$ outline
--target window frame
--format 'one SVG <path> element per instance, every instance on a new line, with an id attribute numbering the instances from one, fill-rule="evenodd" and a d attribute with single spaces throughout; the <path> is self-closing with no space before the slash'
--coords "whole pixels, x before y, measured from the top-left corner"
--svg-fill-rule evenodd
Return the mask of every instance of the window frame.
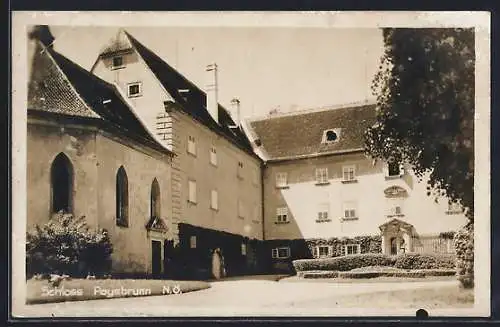
<path id="1" fill-rule="evenodd" d="M 276 224 L 285 224 L 290 222 L 289 215 L 289 211 L 287 206 L 283 206 L 281 207 L 277 207 L 276 210 Z M 281 218 L 285 217 L 286 219 L 283 220 L 282 218 L 280 221 L 280 216 Z"/>
<path id="2" fill-rule="evenodd" d="M 214 189 L 212 189 L 210 193 L 210 209 L 217 211 L 219 210 L 218 203 L 218 191 Z M 215 194 L 215 198 L 214 196 Z"/>
<path id="3" fill-rule="evenodd" d="M 275 259 L 286 259 L 291 257 L 291 250 L 289 246 L 283 246 L 281 247 L 277 247 L 272 249 L 272 258 Z M 287 254 L 286 256 L 280 256 L 280 250 L 286 250 Z"/>
<path id="4" fill-rule="evenodd" d="M 197 204 L 197 185 L 196 180 L 192 179 L 188 179 L 188 197 L 187 201 L 192 204 Z"/>
<path id="5" fill-rule="evenodd" d="M 288 182 L 288 173 L 286 172 L 277 172 L 275 176 L 275 184 L 276 188 L 287 188 L 289 187 Z"/>
<path id="6" fill-rule="evenodd" d="M 319 167 L 315 168 L 315 175 L 316 185 L 322 185 L 329 184 L 329 171 L 328 167 Z"/>
<path id="7" fill-rule="evenodd" d="M 197 154 L 196 139 L 194 136 L 190 135 L 188 135 L 187 146 L 187 153 L 196 157 Z"/>
<path id="8" fill-rule="evenodd" d="M 217 167 L 218 165 L 217 150 L 215 146 L 213 145 L 212 145 L 209 151 L 210 151 L 209 153 L 210 157 L 209 161 L 212 166 Z"/>
<path id="9" fill-rule="evenodd" d="M 189 239 L 189 248 L 192 249 L 196 249 L 197 247 L 197 236 L 195 235 L 191 235 Z"/>
<path id="10" fill-rule="evenodd" d="M 241 243 L 241 254 L 242 256 L 246 256 L 247 254 L 247 247 L 246 243 Z"/>
<path id="11" fill-rule="evenodd" d="M 352 164 L 350 165 L 343 165 L 342 168 L 342 182 L 345 183 L 349 183 L 356 182 L 357 180 L 357 176 L 356 165 Z M 349 177 L 351 177 L 350 175 L 352 169 L 352 178 Z M 349 178 L 346 179 L 346 172 Z"/>
<path id="12" fill-rule="evenodd" d="M 317 245 L 316 248 L 315 253 L 316 251 L 315 256 L 316 258 L 320 258 L 331 257 L 333 252 L 333 246 L 331 245 Z M 326 254 L 321 255 L 321 249 L 323 249 L 326 248 Z"/>
<path id="13" fill-rule="evenodd" d="M 129 98 L 133 98 L 142 96 L 142 82 L 133 82 L 127 84 L 127 95 Z M 133 87 L 134 86 L 138 86 L 138 92 L 133 94 L 130 91 L 131 87 Z"/>
<path id="14" fill-rule="evenodd" d="M 343 214 L 342 215 L 342 220 L 346 221 L 353 220 L 358 220 L 359 218 L 358 211 L 358 207 L 356 201 L 344 201 L 342 207 Z M 346 216 L 346 212 L 349 212 L 349 216 Z M 354 215 L 351 214 L 354 212 Z"/>
<path id="15" fill-rule="evenodd" d="M 117 55 L 119 56 L 113 56 L 111 59 L 111 68 L 112 70 L 124 68 L 125 66 L 124 61 L 124 57 L 121 55 Z M 115 65 L 115 59 L 117 59 L 120 58 L 121 60 L 121 64 L 119 65 Z"/>
<path id="16" fill-rule="evenodd" d="M 352 244 L 345 244 L 344 247 L 344 256 L 351 255 L 361 254 L 361 248 L 359 243 L 356 243 Z M 351 247 L 356 247 L 356 252 L 354 253 L 348 253 L 349 251 L 347 250 Z"/>

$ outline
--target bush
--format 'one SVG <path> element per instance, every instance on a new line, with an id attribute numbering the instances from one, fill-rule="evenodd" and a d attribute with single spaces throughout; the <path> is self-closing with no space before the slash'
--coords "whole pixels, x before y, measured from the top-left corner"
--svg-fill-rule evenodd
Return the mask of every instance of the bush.
<path id="1" fill-rule="evenodd" d="M 337 278 L 340 272 L 336 271 L 305 271 L 300 273 L 299 277 L 301 277 L 307 279 L 326 278 Z"/>
<path id="2" fill-rule="evenodd" d="M 89 273 L 99 275 L 103 275 L 109 273 L 111 268 L 111 261 L 110 257 L 113 249 L 110 240 L 106 231 L 102 230 L 94 231 L 89 229 L 85 222 L 85 217 L 81 217 L 76 219 L 71 215 L 60 213 L 57 216 L 41 227 L 37 225 L 33 231 L 27 233 L 26 256 L 26 266 L 28 278 L 36 274 L 65 274 L 76 277 L 81 277 L 85 276 Z"/>
<path id="3" fill-rule="evenodd" d="M 456 233 L 454 239 L 454 244 L 457 256 L 456 266 L 458 279 L 460 282 L 463 288 L 474 288 L 474 237 L 473 222 L 470 222 Z"/>
<path id="4" fill-rule="evenodd" d="M 388 277 L 416 278 L 424 278 L 425 276 L 424 272 L 414 271 L 393 271 L 387 270 L 389 271 L 373 271 L 355 272 L 351 271 L 345 272 L 340 272 L 339 275 L 340 278 L 351 278 L 356 279 L 365 278 Z"/>
<path id="5" fill-rule="evenodd" d="M 399 272 L 404 270 L 401 270 L 401 269 L 389 266 L 368 266 L 364 267 L 357 268 L 350 270 L 350 272 Z"/>
<path id="6" fill-rule="evenodd" d="M 455 266 L 455 256 L 450 254 L 428 254 L 408 253 L 396 256 L 396 261 L 394 265 L 396 268 L 407 269 L 446 269 L 444 268 L 453 269 Z"/>
<path id="7" fill-rule="evenodd" d="M 419 272 L 423 272 L 426 277 L 429 276 L 452 276 L 456 274 L 456 270 L 454 269 L 420 269 L 418 270 L 414 270 L 412 271 Z"/>
<path id="8" fill-rule="evenodd" d="M 392 266 L 396 260 L 392 257 L 387 255 L 381 254 L 368 253 L 366 254 L 349 255 L 331 258 L 319 259 L 302 259 L 293 261 L 293 265 L 296 271 L 326 270 L 342 271 L 346 271 L 357 268 L 369 266 Z"/>

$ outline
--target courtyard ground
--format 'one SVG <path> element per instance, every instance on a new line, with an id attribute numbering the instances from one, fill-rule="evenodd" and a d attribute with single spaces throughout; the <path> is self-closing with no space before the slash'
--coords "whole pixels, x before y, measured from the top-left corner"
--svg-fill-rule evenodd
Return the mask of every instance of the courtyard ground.
<path id="1" fill-rule="evenodd" d="M 397 315 L 413 315 L 417 309 L 423 308 L 427 310 L 450 309 L 456 314 L 460 314 L 461 308 L 473 308 L 473 292 L 459 289 L 457 279 L 437 280 L 425 280 L 393 283 L 381 281 L 377 283 L 360 281 L 351 283 L 336 283 L 325 281 L 303 282 L 284 279 L 278 281 L 273 277 L 260 277 L 235 278 L 211 283 L 211 287 L 204 290 L 178 295 L 156 296 L 85 301 L 30 305 L 23 308 L 23 316 L 43 316 L 66 317 L 99 316 L 258 316 L 288 316 L 345 315 L 345 309 L 351 309 L 348 314 L 353 315 L 353 307 L 361 315 L 373 315 L 373 313 L 388 314 L 384 309 L 401 312 Z"/>

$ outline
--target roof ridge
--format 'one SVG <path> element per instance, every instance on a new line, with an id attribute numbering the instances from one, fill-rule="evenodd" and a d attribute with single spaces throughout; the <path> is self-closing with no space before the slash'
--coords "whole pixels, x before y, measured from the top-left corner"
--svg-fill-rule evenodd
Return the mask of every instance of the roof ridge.
<path id="1" fill-rule="evenodd" d="M 321 112 L 330 110 L 345 109 L 352 109 L 360 107 L 372 105 L 376 105 L 376 102 L 374 100 L 366 99 L 365 100 L 349 102 L 340 104 L 320 106 L 321 107 L 313 107 L 286 112 L 271 114 L 264 115 L 253 117 L 248 118 L 250 122 L 266 120 L 275 118 L 279 118 L 293 116 L 297 116 L 305 114 Z"/>

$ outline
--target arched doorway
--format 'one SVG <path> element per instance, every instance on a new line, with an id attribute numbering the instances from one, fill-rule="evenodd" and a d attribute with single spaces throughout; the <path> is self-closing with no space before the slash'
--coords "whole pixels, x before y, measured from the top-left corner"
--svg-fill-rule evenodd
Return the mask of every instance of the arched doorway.
<path id="1" fill-rule="evenodd" d="M 392 219 L 392 220 L 380 226 L 379 227 L 381 231 L 382 241 L 382 253 L 386 254 L 395 255 L 402 253 L 408 252 L 412 252 L 412 239 L 415 232 L 413 225 L 398 219 Z"/>
<path id="2" fill-rule="evenodd" d="M 54 160 L 51 167 L 51 179 L 52 199 L 51 204 L 52 212 L 55 213 L 62 211 L 69 214 L 72 210 L 73 204 L 73 167 L 68 157 L 63 153 L 59 153 Z"/>

